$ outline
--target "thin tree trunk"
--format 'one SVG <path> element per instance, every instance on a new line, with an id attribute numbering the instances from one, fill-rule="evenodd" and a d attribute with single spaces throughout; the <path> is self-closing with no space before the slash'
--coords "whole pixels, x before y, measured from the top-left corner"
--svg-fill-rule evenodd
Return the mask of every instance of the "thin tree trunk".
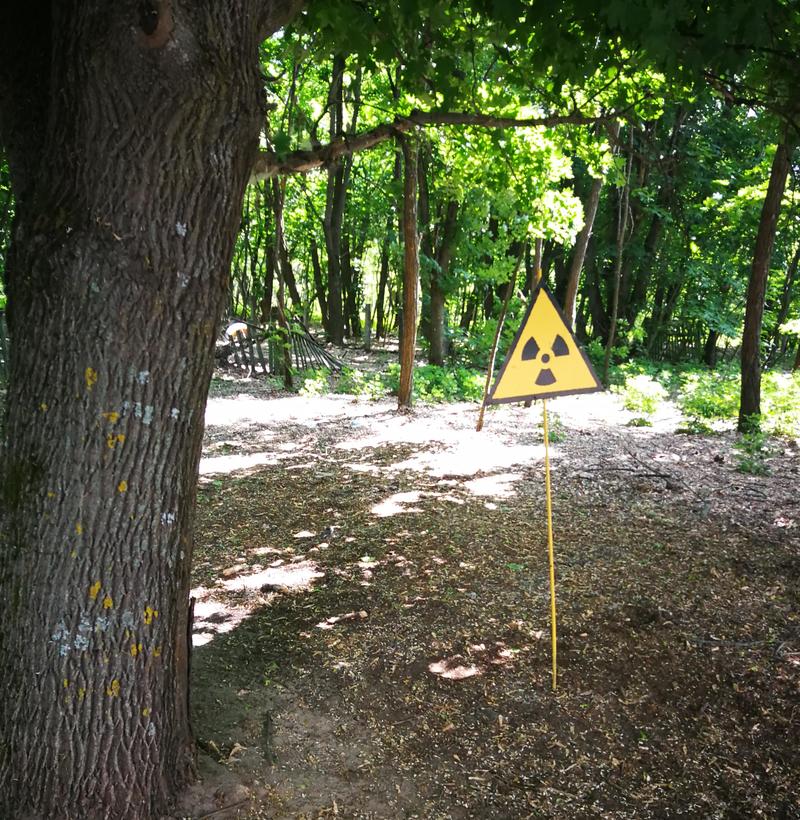
<path id="1" fill-rule="evenodd" d="M 290 391 L 293 387 L 292 360 L 292 349 L 290 329 L 286 311 L 285 300 L 286 285 L 284 275 L 284 268 L 281 262 L 281 248 L 285 246 L 283 231 L 282 204 L 284 199 L 286 179 L 274 179 L 275 225 L 275 262 L 274 267 L 278 274 L 277 309 L 281 340 L 281 351 L 282 373 L 285 388 Z"/>
<path id="2" fill-rule="evenodd" d="M 280 280 L 288 290 L 293 304 L 298 310 L 302 302 L 298 290 L 286 243 L 284 220 L 285 189 L 286 181 L 285 177 L 281 179 L 275 177 L 272 181 L 272 199 L 277 255 L 275 262 L 275 267 L 279 272 Z"/>
<path id="3" fill-rule="evenodd" d="M 422 297 L 421 302 L 421 315 L 419 321 L 419 333 L 427 343 L 430 357 L 431 307 L 433 282 L 436 276 L 435 265 L 435 229 L 432 223 L 428 191 L 427 168 L 430 150 L 427 142 L 421 141 L 417 153 L 417 211 L 421 268 L 420 284 Z"/>
<path id="4" fill-rule="evenodd" d="M 665 214 L 673 198 L 675 169 L 677 165 L 677 154 L 683 141 L 683 125 L 686 119 L 687 113 L 680 105 L 676 111 L 665 153 L 668 161 L 663 180 L 658 190 L 655 207 L 643 246 L 643 252 L 637 263 L 636 275 L 628 275 L 633 279 L 629 283 L 623 313 L 630 327 L 633 327 L 647 300 L 647 294 L 655 265 L 659 246 L 662 238 L 665 222 Z M 631 267 L 635 259 L 631 256 Z"/>
<path id="5" fill-rule="evenodd" d="M 389 279 L 390 267 L 389 246 L 395 237 L 393 228 L 394 222 L 394 215 L 391 208 L 387 218 L 385 237 L 381 253 L 381 262 L 377 306 L 377 314 L 376 337 L 386 338 L 387 332 L 386 312 L 387 290 L 389 290 Z M 392 180 L 397 185 L 402 177 L 402 154 L 396 145 L 395 150 Z M 391 312 L 391 294 L 389 294 L 390 303 L 389 308 Z M 398 221 L 400 218 L 398 209 Z"/>
<path id="6" fill-rule="evenodd" d="M 446 318 L 446 292 L 444 284 L 449 274 L 449 270 L 457 238 L 457 220 L 459 205 L 457 201 L 451 200 L 447 206 L 440 245 L 436 257 L 436 268 L 431 272 L 430 293 L 429 359 L 431 364 L 442 366 L 447 355 Z"/>
<path id="7" fill-rule="evenodd" d="M 769 183 L 760 218 L 747 294 L 741 353 L 741 387 L 738 429 L 744 433 L 757 425 L 761 410 L 761 374 L 760 353 L 764 303 L 770 263 L 784 189 L 790 166 L 792 147 L 785 138 L 777 147 L 773 161 Z"/>
<path id="8" fill-rule="evenodd" d="M 328 301 L 325 297 L 325 286 L 323 280 L 318 247 L 316 239 L 312 237 L 310 244 L 310 249 L 313 273 L 317 297 L 320 308 L 323 327 L 327 335 L 331 337 L 330 321 L 328 311 Z"/>
<path id="9" fill-rule="evenodd" d="M 403 302 L 403 330 L 400 351 L 400 363 L 401 367 L 398 397 L 398 407 L 403 408 L 410 408 L 412 404 L 413 375 L 416 343 L 417 321 L 417 308 L 419 273 L 419 238 L 417 226 L 417 148 L 413 137 L 402 136 L 398 138 L 403 152 L 404 166 L 403 229 L 404 255 Z"/>
<path id="10" fill-rule="evenodd" d="M 265 268 L 262 295 L 259 308 L 260 316 L 260 320 L 262 324 L 269 324 L 271 318 L 273 293 L 275 273 L 275 267 L 274 263 L 275 255 L 274 247 L 265 246 Z"/>
<path id="11" fill-rule="evenodd" d="M 459 326 L 465 333 L 468 332 L 477 315 L 479 298 L 477 292 L 474 288 L 467 294 L 465 307 L 461 315 Z"/>
<path id="12" fill-rule="evenodd" d="M 544 239 L 540 237 L 535 240 L 534 249 L 532 275 L 531 281 L 532 285 L 531 292 L 538 287 L 542 279 L 542 264 L 544 245 Z"/>
<path id="13" fill-rule="evenodd" d="M 588 308 L 588 313 L 591 319 L 593 336 L 602 340 L 605 345 L 608 337 L 607 315 L 604 304 L 601 282 L 602 275 L 599 267 L 599 263 L 593 253 L 593 260 L 587 267 L 587 275 L 584 282 L 584 286 Z M 590 253 L 594 248 L 594 241 L 590 245 Z"/>
<path id="14" fill-rule="evenodd" d="M 563 301 L 563 311 L 571 330 L 575 325 L 577 294 L 579 289 L 580 275 L 583 268 L 599 204 L 604 179 L 594 177 L 584 204 L 584 224 L 577 238 L 571 259 Z M 615 121 L 611 127 L 612 138 L 616 141 L 620 130 L 620 121 Z M 599 324 L 605 325 L 605 321 Z"/>
<path id="15" fill-rule="evenodd" d="M 258 15 L 256 4 L 151 4 L 141 16 L 132 5 L 86 0 L 33 8 L 25 31 L 2 32 L 18 49 L 0 48 L 0 120 L 19 210 L 7 263 L 9 327 L 13 338 L 6 432 L 0 464 L 0 603 L 3 611 L 0 651 L 4 695 L 0 704 L 0 816 L 5 818 L 150 820 L 168 813 L 177 789 L 193 776 L 193 744 L 188 714 L 189 594 L 196 485 L 207 390 L 212 370 L 217 324 L 225 303 L 242 199 L 262 121 Z"/>
<path id="16" fill-rule="evenodd" d="M 800 243 L 798 243 L 793 256 L 787 268 L 781 293 L 781 298 L 773 335 L 770 361 L 774 361 L 778 356 L 780 351 L 785 352 L 785 346 L 780 345 L 781 332 L 780 328 L 787 320 L 792 301 L 793 290 L 800 261 Z"/>
<path id="17" fill-rule="evenodd" d="M 392 217 L 391 213 L 387 219 L 387 226 L 383 244 L 381 248 L 378 290 L 376 309 L 376 328 L 375 335 L 377 339 L 384 338 L 386 334 L 385 329 L 385 308 L 386 294 L 389 276 L 389 244 L 390 234 L 392 227 Z"/>
<path id="18" fill-rule="evenodd" d="M 358 306 L 360 289 L 357 272 L 352 263 L 352 252 L 349 234 L 345 233 L 342 240 L 342 263 L 341 263 L 343 287 L 345 298 L 344 302 L 345 310 L 344 323 L 351 336 L 358 337 L 361 333 L 361 325 Z"/>
<path id="19" fill-rule="evenodd" d="M 599 203 L 601 190 L 604 182 L 603 178 L 593 178 L 591 187 L 584 205 L 584 224 L 577 238 L 573 252 L 568 275 L 563 304 L 563 313 L 569 324 L 570 328 L 574 328 L 577 295 L 580 276 Z"/>
<path id="20" fill-rule="evenodd" d="M 480 432 L 483 426 L 486 404 L 488 398 L 494 371 L 499 341 L 512 295 L 514 291 L 518 273 L 526 253 L 528 243 L 524 242 L 518 255 L 516 264 L 509 281 L 494 336 L 488 365 L 481 406 L 475 431 Z M 537 240 L 538 244 L 542 240 Z"/>
<path id="21" fill-rule="evenodd" d="M 714 329 L 710 329 L 707 336 L 706 341 L 704 345 L 702 358 L 704 363 L 711 369 L 715 368 L 717 364 L 717 357 L 718 353 L 717 346 L 720 332 Z"/>
<path id="22" fill-rule="evenodd" d="M 618 211 L 616 249 L 615 265 L 613 279 L 613 292 L 608 337 L 606 345 L 603 368 L 603 383 L 608 385 L 608 380 L 610 361 L 615 338 L 619 307 L 623 253 L 628 220 L 628 207 L 632 166 L 632 130 L 631 132 L 631 152 L 628 159 L 626 181 L 620 196 Z"/>
<path id="23" fill-rule="evenodd" d="M 343 306 L 341 272 L 341 235 L 345 206 L 344 165 L 341 160 L 332 164 L 328 171 L 328 180 L 323 228 L 326 243 L 328 274 L 328 302 L 329 324 L 328 334 L 331 341 L 339 345 L 343 344 L 344 334 Z M 343 77 L 345 66 L 344 57 L 337 56 L 334 61 L 329 96 L 330 136 L 331 141 L 343 135 Z"/>

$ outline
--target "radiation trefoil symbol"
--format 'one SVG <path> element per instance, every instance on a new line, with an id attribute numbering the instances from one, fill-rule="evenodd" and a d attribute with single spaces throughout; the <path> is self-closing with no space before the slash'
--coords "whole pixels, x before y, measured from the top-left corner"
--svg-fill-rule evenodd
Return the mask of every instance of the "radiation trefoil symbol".
<path id="1" fill-rule="evenodd" d="M 557 380 L 551 368 L 547 367 L 553 357 L 568 356 L 570 351 L 567 343 L 561 335 L 557 334 L 550 348 L 551 353 L 543 352 L 539 360 L 542 366 L 534 383 L 539 386 L 549 386 L 555 384 Z M 532 335 L 526 343 L 522 351 L 521 360 L 526 361 L 536 360 L 540 352 L 540 346 Z"/>
<path id="2" fill-rule="evenodd" d="M 586 356 L 580 348 L 552 296 L 545 287 L 540 287 L 535 293 L 506 358 L 486 403 L 500 403 L 552 397 L 568 394 L 601 391 L 602 386 L 594 373 Z"/>

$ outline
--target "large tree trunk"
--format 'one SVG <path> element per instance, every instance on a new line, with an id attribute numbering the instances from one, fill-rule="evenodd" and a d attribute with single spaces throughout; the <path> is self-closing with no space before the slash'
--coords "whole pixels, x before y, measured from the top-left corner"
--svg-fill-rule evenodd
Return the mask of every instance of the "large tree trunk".
<path id="1" fill-rule="evenodd" d="M 744 432 L 751 428 L 761 412 L 761 367 L 760 363 L 762 322 L 767 280 L 783 193 L 790 165 L 792 146 L 785 140 L 777 146 L 772 166 L 768 189 L 762 209 L 756 241 L 747 295 L 741 353 L 741 390 L 738 429 Z"/>
<path id="2" fill-rule="evenodd" d="M 19 206 L 8 264 L 8 316 L 12 339 L 11 375 L 4 451 L 0 454 L 0 599 L 3 612 L 0 653 L 5 688 L 0 713 L 0 817 L 151 819 L 165 814 L 176 790 L 191 777 L 193 746 L 188 718 L 189 588 L 197 468 L 217 324 L 224 302 L 243 195 L 262 120 L 258 49 L 266 4 L 65 1 L 52 4 L 52 21 L 37 5 L 15 30 L 6 30 L 1 56 L 0 120 Z"/>

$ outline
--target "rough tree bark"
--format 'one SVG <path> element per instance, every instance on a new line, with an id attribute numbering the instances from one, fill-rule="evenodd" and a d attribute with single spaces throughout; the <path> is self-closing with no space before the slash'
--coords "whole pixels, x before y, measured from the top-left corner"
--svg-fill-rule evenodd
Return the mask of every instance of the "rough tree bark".
<path id="1" fill-rule="evenodd" d="M 760 218 L 747 294 L 741 353 L 741 387 L 738 431 L 745 432 L 751 429 L 761 412 L 760 398 L 761 394 L 761 332 L 767 280 L 783 193 L 790 166 L 792 146 L 786 138 L 777 146 L 773 161 L 769 183 Z"/>
<path id="2" fill-rule="evenodd" d="M 5 678 L 0 708 L 0 817 L 152 819 L 165 814 L 178 788 L 192 776 L 193 745 L 188 716 L 188 598 L 196 477 L 217 322 L 223 307 L 242 198 L 263 122 L 258 42 L 293 11 L 285 4 L 245 0 L 209 3 L 64 1 L 50 5 L 15 7 L 5 21 L 0 48 L 0 135 L 9 159 L 18 208 L 8 263 L 8 318 L 13 342 L 6 435 L 0 459 L 0 663 Z"/>
<path id="3" fill-rule="evenodd" d="M 775 328 L 771 342 L 770 362 L 774 362 L 779 356 L 785 354 L 787 346 L 787 337 L 783 335 L 783 343 L 781 343 L 781 326 L 785 323 L 789 316 L 797 273 L 800 266 L 800 244 L 798 244 L 786 271 L 782 288 L 779 308 L 775 321 Z"/>
<path id="4" fill-rule="evenodd" d="M 344 162 L 340 160 L 331 164 L 328 170 L 328 182 L 326 192 L 326 206 L 323 221 L 323 229 L 327 251 L 329 339 L 336 344 L 342 345 L 344 341 L 344 328 L 342 282 L 340 265 L 341 255 L 341 234 L 345 207 L 346 187 L 344 183 Z M 334 60 L 328 102 L 331 141 L 343 135 L 343 78 L 345 66 L 344 58 L 338 55 Z"/>
<path id="5" fill-rule="evenodd" d="M 564 298 L 563 307 L 563 312 L 569 323 L 570 328 L 574 327 L 576 307 L 576 300 L 580 276 L 593 227 L 600 199 L 601 190 L 604 182 L 603 178 L 594 177 L 588 195 L 583 205 L 584 209 L 584 224 L 576 240 L 571 260 Z"/>
<path id="6" fill-rule="evenodd" d="M 284 210 L 285 200 L 285 179 L 274 178 L 271 180 L 272 186 L 272 205 L 275 230 L 276 252 L 275 269 L 288 290 L 294 309 L 299 311 L 302 305 L 302 301 L 297 286 L 285 236 Z"/>
<path id="7" fill-rule="evenodd" d="M 403 327 L 400 348 L 400 362 L 401 368 L 398 398 L 398 407 L 410 409 L 412 402 L 413 373 L 416 344 L 418 284 L 419 280 L 419 237 L 417 225 L 417 167 L 416 145 L 412 138 L 397 136 L 402 148 L 404 163 L 403 230 L 404 258 L 403 303 Z"/>
<path id="8" fill-rule="evenodd" d="M 620 194 L 617 219 L 617 233 L 615 253 L 615 263 L 612 281 L 612 294 L 608 336 L 605 350 L 602 380 L 605 385 L 609 385 L 609 368 L 615 337 L 618 315 L 621 284 L 622 261 L 629 215 L 628 211 L 631 174 L 633 161 L 632 154 L 633 137 L 631 131 L 630 146 L 631 152 L 628 159 L 625 184 Z"/>
<path id="9" fill-rule="evenodd" d="M 310 243 L 310 250 L 315 288 L 321 315 L 323 327 L 329 338 L 331 334 L 327 300 L 325 298 L 325 286 L 323 281 L 322 270 L 320 262 L 318 246 L 315 238 L 312 236 Z"/>
<path id="10" fill-rule="evenodd" d="M 430 286 L 430 332 L 429 336 L 430 350 L 429 359 L 432 364 L 443 366 L 447 354 L 446 311 L 447 292 L 445 287 L 458 235 L 458 217 L 459 203 L 452 199 L 447 205 L 440 241 L 436 257 L 437 269 L 432 272 Z"/>

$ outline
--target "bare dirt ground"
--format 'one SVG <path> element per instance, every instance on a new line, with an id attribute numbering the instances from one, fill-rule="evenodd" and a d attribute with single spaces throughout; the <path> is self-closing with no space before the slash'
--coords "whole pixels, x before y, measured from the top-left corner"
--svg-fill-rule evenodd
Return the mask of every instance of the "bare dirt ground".
<path id="1" fill-rule="evenodd" d="M 557 439 L 551 446 L 559 617 L 559 689 L 551 690 L 549 602 L 540 406 L 492 409 L 483 433 L 475 434 L 476 405 L 421 406 L 409 415 L 397 414 L 391 401 L 372 403 L 341 396 L 309 398 L 274 395 L 257 382 L 239 382 L 212 395 L 199 494 L 193 682 L 194 727 L 201 743 L 201 782 L 188 793 L 180 817 L 204 818 L 800 818 L 800 512 L 797 491 L 800 463 L 796 442 L 775 442 L 766 478 L 736 471 L 731 433 L 702 437 L 676 434 L 678 418 L 667 404 L 652 428 L 632 428 L 611 394 L 551 400 Z"/>

